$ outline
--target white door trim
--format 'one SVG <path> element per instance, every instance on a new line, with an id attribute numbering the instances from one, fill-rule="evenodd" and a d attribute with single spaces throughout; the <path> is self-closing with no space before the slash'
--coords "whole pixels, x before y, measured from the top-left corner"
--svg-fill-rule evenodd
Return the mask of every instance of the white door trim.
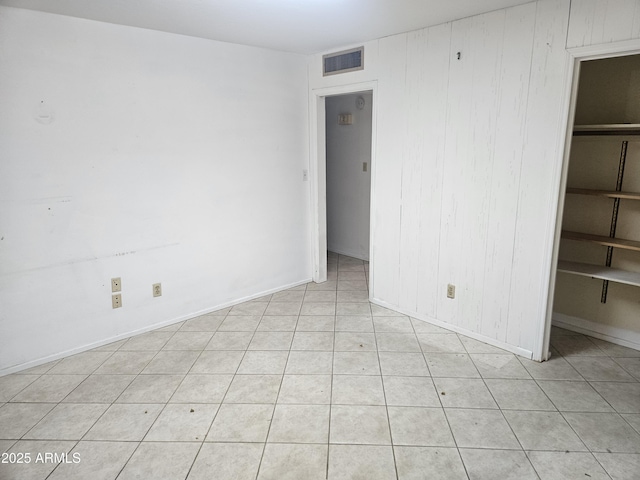
<path id="1" fill-rule="evenodd" d="M 548 360 L 550 355 L 549 347 L 556 279 L 556 271 L 560 242 L 560 238 L 563 216 L 572 133 L 575 114 L 580 67 L 582 61 L 615 57 L 636 54 L 640 54 L 640 39 L 567 49 L 569 60 L 566 75 L 566 82 L 565 99 L 563 103 L 563 116 L 566 120 L 562 134 L 564 139 L 562 162 L 554 175 L 554 184 L 558 185 L 556 221 L 550 260 L 549 290 L 548 290 L 545 321 L 540 331 L 533 352 L 535 361 Z"/>
<path id="2" fill-rule="evenodd" d="M 377 81 L 366 82 L 314 89 L 310 91 L 309 99 L 310 151 L 310 169 L 309 173 L 311 198 L 310 203 L 312 223 L 311 228 L 311 234 L 313 266 L 313 281 L 319 283 L 327 280 L 327 232 L 326 209 L 326 151 L 325 98 L 329 96 L 371 91 L 373 95 L 372 112 L 371 178 L 370 233 L 369 259 L 373 259 L 373 246 L 374 218 L 372 214 L 375 208 L 374 201 L 375 175 L 377 162 L 375 161 L 377 93 Z M 370 286 L 369 291 L 373 291 L 374 266 L 370 264 L 369 282 Z"/>

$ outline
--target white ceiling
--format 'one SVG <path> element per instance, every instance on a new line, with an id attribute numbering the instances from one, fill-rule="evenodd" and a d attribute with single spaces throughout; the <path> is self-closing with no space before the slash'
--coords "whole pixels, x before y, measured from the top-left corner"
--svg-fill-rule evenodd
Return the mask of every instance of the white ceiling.
<path id="1" fill-rule="evenodd" d="M 0 5 L 23 8 L 185 35 L 305 54 L 315 53 L 408 31 L 506 7 L 527 3 L 532 0 L 0 0 Z"/>

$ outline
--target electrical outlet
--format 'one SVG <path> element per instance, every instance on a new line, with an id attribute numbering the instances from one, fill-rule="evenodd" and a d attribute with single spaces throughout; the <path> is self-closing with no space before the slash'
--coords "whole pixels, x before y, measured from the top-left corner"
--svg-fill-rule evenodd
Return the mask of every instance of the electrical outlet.
<path id="1" fill-rule="evenodd" d="M 454 299 L 455 297 L 455 285 L 451 284 L 448 284 L 447 287 L 447 297 L 451 299 Z"/>
<path id="2" fill-rule="evenodd" d="M 120 292 L 121 290 L 121 277 L 111 278 L 111 284 L 112 292 Z"/>
<path id="3" fill-rule="evenodd" d="M 162 290 L 161 283 L 157 283 L 152 285 L 152 289 L 153 297 L 157 297 L 162 296 Z"/>
<path id="4" fill-rule="evenodd" d="M 112 295 L 112 307 L 113 309 L 122 307 L 122 298 L 121 294 L 114 294 L 116 295 Z"/>

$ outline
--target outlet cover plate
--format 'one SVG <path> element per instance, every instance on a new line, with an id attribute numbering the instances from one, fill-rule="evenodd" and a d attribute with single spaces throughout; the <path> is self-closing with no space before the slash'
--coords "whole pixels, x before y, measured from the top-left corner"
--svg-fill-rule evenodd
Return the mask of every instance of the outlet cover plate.
<path id="1" fill-rule="evenodd" d="M 152 289 L 153 297 L 157 297 L 162 296 L 162 290 L 161 283 L 157 283 L 152 285 Z"/>
<path id="2" fill-rule="evenodd" d="M 112 307 L 113 309 L 122 307 L 122 295 L 120 294 L 114 294 L 116 295 L 112 295 Z"/>
<path id="3" fill-rule="evenodd" d="M 120 277 L 116 277 L 111 279 L 111 284 L 112 292 L 120 292 L 121 290 L 121 279 Z"/>

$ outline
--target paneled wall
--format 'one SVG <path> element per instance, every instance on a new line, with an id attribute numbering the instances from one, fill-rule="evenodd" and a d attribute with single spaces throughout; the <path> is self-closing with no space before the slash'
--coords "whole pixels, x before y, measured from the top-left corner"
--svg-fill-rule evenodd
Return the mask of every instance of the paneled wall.
<path id="1" fill-rule="evenodd" d="M 368 70 L 368 80 L 377 80 L 376 160 L 373 189 L 373 297 L 378 303 L 532 357 L 540 355 L 547 297 L 563 139 L 562 130 L 567 58 L 565 47 L 570 2 L 563 0 L 544 0 L 378 40 L 375 65 Z M 337 82 L 321 78 L 316 64 L 310 63 L 311 90 Z M 448 299 L 445 291 L 449 283 L 456 285 L 456 299 Z M 341 81 L 349 83 L 349 73 Z"/>
<path id="2" fill-rule="evenodd" d="M 640 0 L 572 0 L 570 22 L 567 39 L 567 48 L 604 44 L 640 38 Z"/>

